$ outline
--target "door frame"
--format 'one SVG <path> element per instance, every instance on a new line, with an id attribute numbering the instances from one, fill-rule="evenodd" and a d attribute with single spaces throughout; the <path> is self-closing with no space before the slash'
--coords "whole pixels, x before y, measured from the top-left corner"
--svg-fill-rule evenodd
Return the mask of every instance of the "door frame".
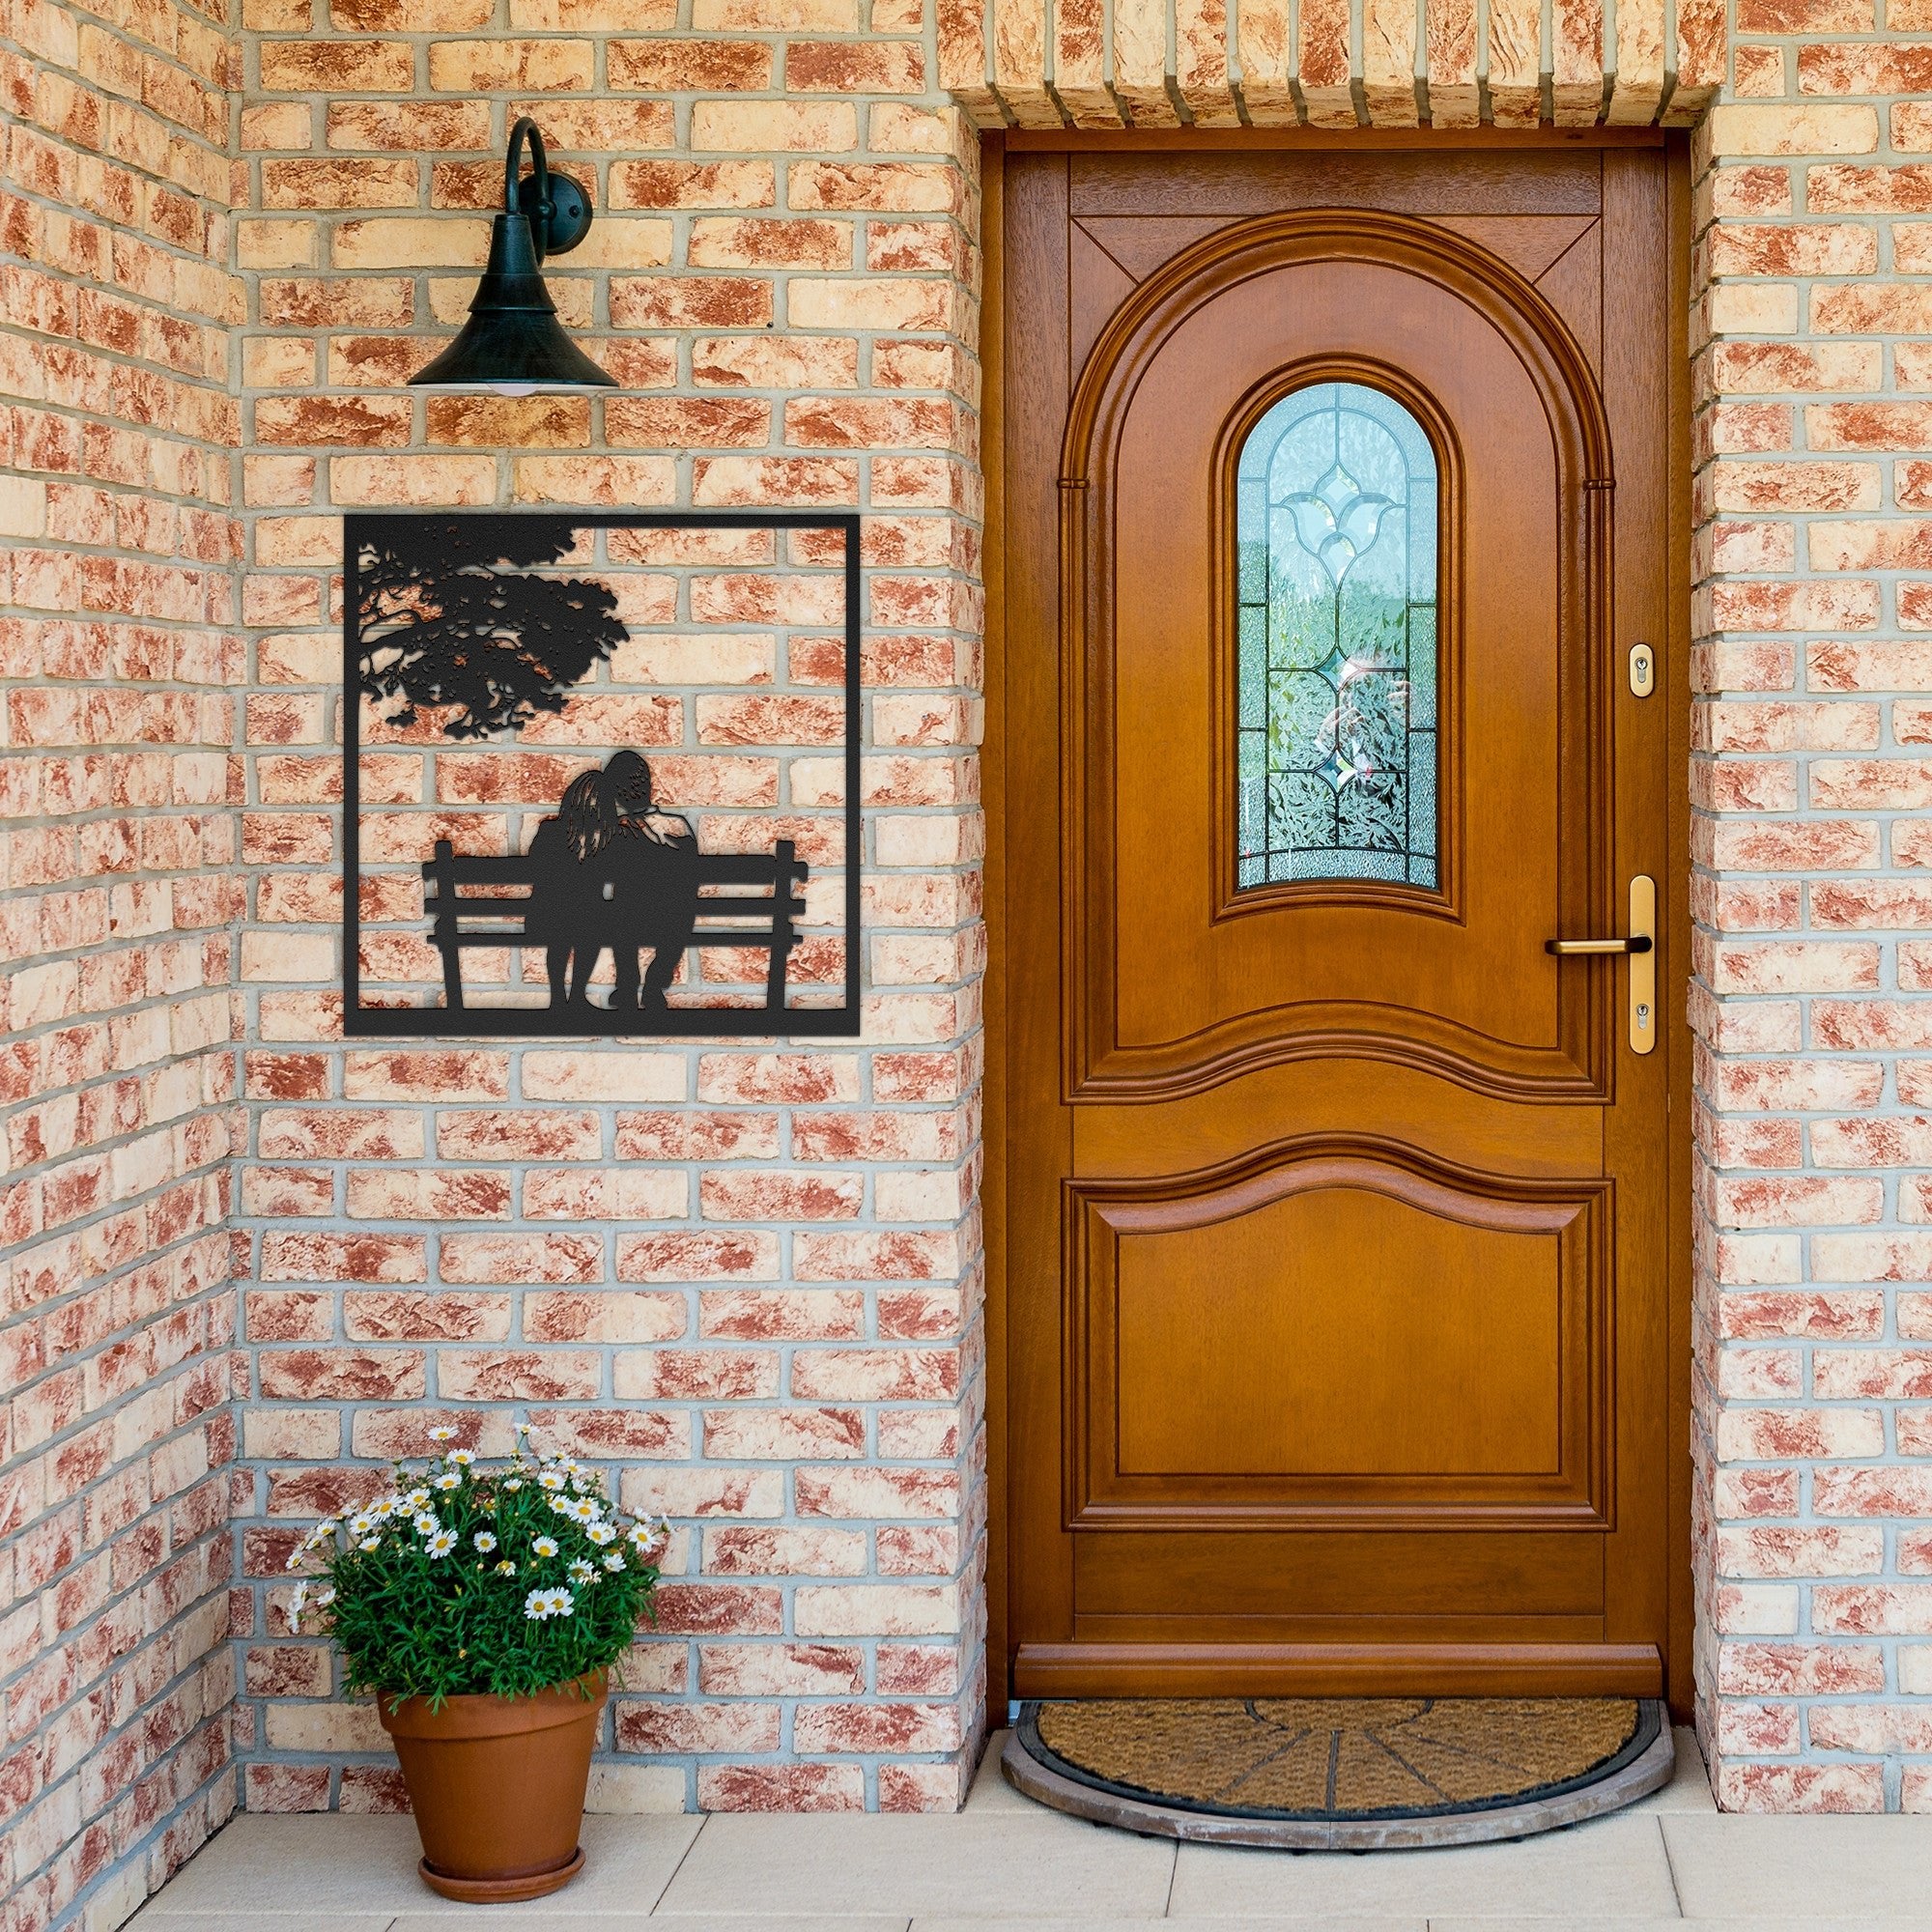
<path id="1" fill-rule="evenodd" d="M 1691 231 L 1689 135 L 1673 131 L 1595 127 L 1571 130 L 1305 129 L 1003 130 L 981 136 L 981 475 L 985 497 L 983 556 L 985 720 L 981 762 L 986 928 L 981 1205 L 984 1223 L 988 1522 L 985 1580 L 988 1724 L 1004 1724 L 1008 1703 L 1010 1568 L 1007 1382 L 1007 978 L 1005 686 L 1005 419 L 1001 409 L 1008 293 L 1003 262 L 1005 156 L 1019 152 L 1236 153 L 1662 146 L 1666 154 L 1669 232 L 1667 355 L 1670 368 L 1667 573 L 1671 590 L 1662 698 L 1668 704 L 1668 869 L 1663 915 L 1673 932 L 1690 936 L 1690 790 L 1691 534 L 1691 403 L 1689 322 Z M 1691 1451 L 1691 1037 L 1688 1021 L 1690 946 L 1678 949 L 1685 978 L 1660 990 L 1660 1007 L 1674 1034 L 1667 1087 L 1670 1413 L 1667 1694 L 1673 1716 L 1688 1722 L 1692 1701 Z"/>

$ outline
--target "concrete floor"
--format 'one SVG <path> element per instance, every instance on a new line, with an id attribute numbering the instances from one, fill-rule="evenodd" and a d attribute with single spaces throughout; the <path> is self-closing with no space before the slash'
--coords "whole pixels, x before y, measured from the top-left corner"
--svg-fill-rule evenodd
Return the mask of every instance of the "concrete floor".
<path id="1" fill-rule="evenodd" d="M 1726 1817 L 1716 1813 L 1690 1734 L 1680 1730 L 1678 1774 L 1669 1788 L 1612 1817 L 1514 1844 L 1360 1856 L 1214 1849 L 1147 1840 L 1041 1810 L 1002 1783 L 995 1738 L 965 1811 L 957 1816 L 758 1815 L 593 1817 L 585 1821 L 586 1870 L 566 1890 L 530 1905 L 475 1909 L 432 1895 L 413 1871 L 419 1848 L 408 1818 L 243 1815 L 219 1833 L 132 1921 L 143 1932 L 271 1932 L 284 1920 L 303 1932 L 441 1932 L 465 1911 L 495 1932 L 614 1932 L 651 1918 L 668 1932 L 747 1932 L 781 1919 L 783 1932 L 991 1932 L 993 1920 L 1026 1920 L 1026 1932 L 1102 1932 L 1162 1918 L 1211 1932 L 1637 1932 L 1694 1920 L 1710 1932 L 1796 1932 L 1796 1928 L 1866 1925 L 1932 1931 L 1932 1818 Z"/>

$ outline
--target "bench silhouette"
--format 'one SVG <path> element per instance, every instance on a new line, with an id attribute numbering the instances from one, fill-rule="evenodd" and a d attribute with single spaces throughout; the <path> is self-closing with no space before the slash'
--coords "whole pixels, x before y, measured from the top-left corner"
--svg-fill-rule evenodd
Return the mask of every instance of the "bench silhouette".
<path id="1" fill-rule="evenodd" d="M 800 894 L 810 869 L 795 857 L 795 841 L 781 838 L 771 854 L 698 854 L 695 860 L 698 923 L 690 944 L 701 947 L 769 948 L 765 1009 L 783 1010 L 788 958 L 799 940 L 796 923 L 806 910 Z M 466 1009 L 459 959 L 463 947 L 546 947 L 550 941 L 526 937 L 529 896 L 483 896 L 481 892 L 535 884 L 536 869 L 525 856 L 459 856 L 448 839 L 437 840 L 434 859 L 421 863 L 422 877 L 434 890 L 425 906 L 432 916 L 431 939 L 441 954 L 446 1009 Z M 764 889 L 758 894 L 706 891 L 746 885 Z M 732 919 L 736 924 L 706 926 L 706 920 Z"/>

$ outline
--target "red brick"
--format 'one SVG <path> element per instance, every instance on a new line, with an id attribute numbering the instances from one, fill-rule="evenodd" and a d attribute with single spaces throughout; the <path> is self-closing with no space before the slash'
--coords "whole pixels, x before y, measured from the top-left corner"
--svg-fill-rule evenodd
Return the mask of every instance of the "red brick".
<path id="1" fill-rule="evenodd" d="M 707 1812 L 781 1811 L 793 1812 L 858 1810 L 865 1809 L 865 1773 L 858 1765 L 779 1763 L 748 1765 L 720 1764 L 700 1766 L 698 1773 L 698 1804 Z"/>
<path id="2" fill-rule="evenodd" d="M 604 1265 L 604 1243 L 594 1236 L 571 1235 L 522 1236 L 506 1235 L 444 1235 L 440 1240 L 440 1277 L 448 1282 L 579 1283 L 599 1279 Z"/>
<path id="3" fill-rule="evenodd" d="M 781 1712 L 777 1704 L 620 1703 L 616 1704 L 615 1730 L 618 1748 L 624 1751 L 680 1754 L 776 1749 L 779 1746 Z"/>
<path id="4" fill-rule="evenodd" d="M 261 1394 L 269 1400 L 344 1400 L 360 1402 L 420 1399 L 425 1393 L 424 1357 L 420 1350 L 355 1350 L 333 1346 L 326 1350 L 265 1351 L 258 1360 Z"/>

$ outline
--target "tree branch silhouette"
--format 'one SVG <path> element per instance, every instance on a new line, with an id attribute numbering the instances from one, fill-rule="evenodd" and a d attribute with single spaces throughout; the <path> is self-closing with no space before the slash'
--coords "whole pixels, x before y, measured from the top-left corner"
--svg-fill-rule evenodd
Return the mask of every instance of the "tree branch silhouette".
<path id="1" fill-rule="evenodd" d="M 445 733 L 456 739 L 478 738 L 516 728 L 534 713 L 561 711 L 569 691 L 629 636 L 612 591 L 597 582 L 529 574 L 531 566 L 557 561 L 571 547 L 576 533 L 564 520 L 435 518 L 366 539 L 357 554 L 359 687 L 372 698 L 405 700 L 387 722 L 408 727 L 424 708 L 455 708 Z"/>

